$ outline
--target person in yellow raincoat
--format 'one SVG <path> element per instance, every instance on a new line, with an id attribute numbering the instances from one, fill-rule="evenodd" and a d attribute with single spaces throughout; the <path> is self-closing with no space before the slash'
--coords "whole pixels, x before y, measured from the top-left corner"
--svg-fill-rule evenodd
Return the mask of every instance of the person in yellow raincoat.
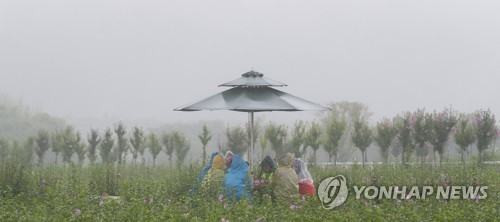
<path id="1" fill-rule="evenodd" d="M 202 182 L 203 192 L 211 197 L 215 198 L 219 196 L 221 194 L 223 194 L 223 185 L 226 167 L 226 163 L 225 159 L 222 155 L 218 154 L 213 159 L 211 168 L 209 170 L 204 178 Z"/>
<path id="2" fill-rule="evenodd" d="M 295 172 L 292 168 L 293 155 L 291 153 L 287 153 L 282 155 L 278 159 L 278 167 L 275 172 L 272 181 L 272 187 L 274 195 L 276 201 L 283 202 L 281 201 L 292 203 L 296 200 L 298 200 L 299 192 L 298 178 Z"/>

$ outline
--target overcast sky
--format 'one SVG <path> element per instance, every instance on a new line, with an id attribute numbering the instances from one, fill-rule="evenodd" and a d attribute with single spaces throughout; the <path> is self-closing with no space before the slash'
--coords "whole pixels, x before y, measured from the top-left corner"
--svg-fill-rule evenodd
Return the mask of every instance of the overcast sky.
<path id="1" fill-rule="evenodd" d="M 224 90 L 219 84 L 235 79 L 252 68 L 269 78 L 289 84 L 282 90 L 321 104 L 346 100 L 365 103 L 374 114 L 371 121 L 377 121 L 385 116 L 392 117 L 399 113 L 424 108 L 429 111 L 451 106 L 461 112 L 471 112 L 490 108 L 500 119 L 500 1 L 418 0 L 301 1 L 231 0 L 172 1 L 168 0 L 84 0 L 78 1 L 56 0 L 0 0 L 0 92 L 57 116 L 71 119 L 112 117 L 120 119 L 156 119 L 164 122 L 221 119 L 229 121 L 247 121 L 246 114 L 226 111 L 200 112 L 173 112 L 174 108 L 193 102 Z M 269 120 L 278 119 L 290 120 L 315 118 L 311 112 L 257 114 Z"/>

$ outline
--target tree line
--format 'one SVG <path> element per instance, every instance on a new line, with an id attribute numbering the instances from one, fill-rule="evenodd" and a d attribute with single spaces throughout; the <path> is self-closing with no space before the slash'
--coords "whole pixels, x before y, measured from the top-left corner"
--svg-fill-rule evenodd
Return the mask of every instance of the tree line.
<path id="1" fill-rule="evenodd" d="M 154 166 L 159 153 L 163 150 L 169 158 L 170 166 L 173 162 L 172 158 L 175 154 L 177 164 L 182 164 L 187 154 L 191 147 L 190 143 L 182 132 L 177 131 L 157 133 L 153 132 L 146 133 L 141 127 L 133 127 L 129 133 L 124 124 L 120 122 L 113 129 L 108 128 L 101 132 L 97 129 L 91 129 L 86 138 L 71 126 L 67 126 L 63 129 L 50 132 L 47 130 L 39 130 L 35 136 L 28 137 L 23 143 L 13 139 L 12 143 L 5 139 L 0 139 L 0 162 L 7 160 L 9 158 L 27 163 L 36 162 L 39 166 L 43 166 L 46 159 L 46 155 L 49 150 L 55 154 L 55 163 L 58 164 L 60 157 L 63 164 L 68 164 L 72 161 L 72 157 L 76 156 L 78 164 L 82 165 L 86 158 L 90 164 L 100 163 L 105 164 L 125 164 L 127 155 L 131 154 L 133 164 L 137 164 L 140 160 L 143 165 L 145 162 L 145 151 L 148 150 L 152 157 Z"/>
<path id="2" fill-rule="evenodd" d="M 461 114 L 451 110 L 427 112 L 423 109 L 404 112 L 392 118 L 384 118 L 371 127 L 369 121 L 370 113 L 364 104 L 352 102 L 329 103 L 330 110 L 320 113 L 318 120 L 309 122 L 296 121 L 290 129 L 287 125 L 270 122 L 265 124 L 257 120 L 254 127 L 254 144 L 260 145 L 262 158 L 267 147 L 275 154 L 290 152 L 302 159 L 309 152 L 308 162 L 317 163 L 317 152 L 321 147 L 328 155 L 328 162 L 335 164 L 343 151 L 352 154 L 357 148 L 361 153 L 362 164 L 368 161 L 367 150 L 373 144 L 379 147 L 381 156 L 386 163 L 390 154 L 401 159 L 401 163 L 407 164 L 412 156 L 422 163 L 431 156 L 435 162 L 439 154 L 439 162 L 442 163 L 446 145 L 451 139 L 459 148 L 462 163 L 464 163 L 472 145 L 476 145 L 478 152 L 478 161 L 482 162 L 487 157 L 485 151 L 493 145 L 498 133 L 495 117 L 490 110 L 481 110 L 471 114 Z M 108 164 L 126 164 L 128 160 L 133 164 L 145 164 L 145 150 L 149 151 L 154 166 L 161 151 L 165 152 L 171 167 L 174 162 L 173 156 L 178 166 L 182 164 L 191 148 L 191 142 L 184 133 L 177 130 L 162 133 L 146 132 L 140 127 L 133 127 L 129 131 L 121 121 L 112 128 L 108 128 L 103 131 L 92 129 L 85 137 L 71 126 L 56 131 L 39 130 L 37 134 L 21 142 L 15 139 L 11 142 L 0 138 L 0 162 L 10 158 L 28 163 L 36 162 L 40 167 L 45 164 L 47 152 L 52 151 L 55 155 L 55 162 L 67 164 L 75 157 L 81 166 L 86 159 L 91 164 L 99 163 Z M 225 130 L 225 143 L 219 142 L 218 149 L 221 153 L 229 150 L 239 154 L 245 155 L 249 147 L 250 127 L 227 126 Z M 202 150 L 201 163 L 205 164 L 207 160 L 206 146 L 212 139 L 212 134 L 207 125 L 203 125 L 198 135 Z"/>

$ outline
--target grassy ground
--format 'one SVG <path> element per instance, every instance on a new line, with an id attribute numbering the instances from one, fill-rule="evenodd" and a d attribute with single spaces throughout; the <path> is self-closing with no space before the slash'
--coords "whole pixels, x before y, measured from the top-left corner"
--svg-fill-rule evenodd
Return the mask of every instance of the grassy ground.
<path id="1" fill-rule="evenodd" d="M 378 165 L 367 167 L 356 165 L 345 167 L 336 167 L 314 168 L 310 169 L 316 186 L 326 177 L 341 175 L 346 176 L 349 189 L 349 196 L 344 204 L 332 210 L 323 209 L 319 198 L 310 198 L 293 204 L 301 208 L 291 207 L 291 203 L 273 203 L 266 200 L 260 203 L 242 201 L 237 203 L 232 203 L 198 195 L 189 195 L 189 190 L 202 167 L 193 165 L 177 170 L 161 166 L 154 167 L 140 166 L 107 166 L 101 165 L 85 167 L 71 166 L 47 166 L 42 169 L 37 167 L 23 166 L 14 162 L 0 163 L 0 221 L 185 221 L 321 221 L 326 220 L 351 221 L 491 221 L 500 220 L 500 164 L 433 167 L 429 166 L 405 166 Z M 487 199 L 477 201 L 468 199 L 454 200 L 439 200 L 432 198 L 421 200 L 376 200 L 356 199 L 352 186 L 374 185 L 409 186 L 441 186 L 448 180 L 449 185 L 471 186 L 473 177 L 482 186 L 489 186 Z M 101 198 L 104 192 L 117 197 Z"/>

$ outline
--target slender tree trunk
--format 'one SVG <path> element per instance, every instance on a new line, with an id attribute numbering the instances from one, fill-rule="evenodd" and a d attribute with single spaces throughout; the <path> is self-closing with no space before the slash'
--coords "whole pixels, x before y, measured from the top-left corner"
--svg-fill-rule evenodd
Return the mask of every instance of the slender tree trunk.
<path id="1" fill-rule="evenodd" d="M 360 151 L 362 152 L 362 165 L 365 166 L 365 160 L 364 151 Z"/>
<path id="2" fill-rule="evenodd" d="M 433 165 L 435 168 L 436 165 L 436 160 L 437 162 L 436 154 L 435 156 L 436 151 L 437 150 L 433 149 Z"/>
<path id="3" fill-rule="evenodd" d="M 478 154 L 478 162 L 480 165 L 481 161 L 481 155 L 482 151 L 479 151 Z"/>
<path id="4" fill-rule="evenodd" d="M 337 160 L 337 155 L 334 155 L 334 166 L 336 166 Z"/>
<path id="5" fill-rule="evenodd" d="M 367 151 L 365 149 L 364 153 L 365 161 L 366 163 L 368 161 L 367 156 Z"/>
<path id="6" fill-rule="evenodd" d="M 443 153 L 441 152 L 439 153 L 440 161 L 439 159 L 440 165 L 441 167 L 442 165 Z"/>
<path id="7" fill-rule="evenodd" d="M 384 156 L 384 161 L 387 165 L 388 161 L 388 157 L 389 151 L 390 150 L 386 149 L 383 154 Z"/>
<path id="8" fill-rule="evenodd" d="M 206 158 L 207 160 L 206 156 L 207 158 L 206 151 L 206 147 L 204 144 L 203 149 L 203 155 L 202 159 L 203 157 L 202 161 L 203 167 L 206 163 Z"/>
<path id="9" fill-rule="evenodd" d="M 463 165 L 465 165 L 465 161 L 464 156 L 465 151 L 466 150 L 462 149 L 461 156 L 461 160 Z"/>
<path id="10" fill-rule="evenodd" d="M 400 163 L 404 164 L 405 163 L 404 159 L 405 161 L 404 156 L 404 150 L 403 148 L 401 154 L 402 162 Z"/>
<path id="11" fill-rule="evenodd" d="M 316 150 L 313 150 L 313 154 L 314 156 L 313 157 L 315 167 L 317 163 L 316 158 Z"/>

